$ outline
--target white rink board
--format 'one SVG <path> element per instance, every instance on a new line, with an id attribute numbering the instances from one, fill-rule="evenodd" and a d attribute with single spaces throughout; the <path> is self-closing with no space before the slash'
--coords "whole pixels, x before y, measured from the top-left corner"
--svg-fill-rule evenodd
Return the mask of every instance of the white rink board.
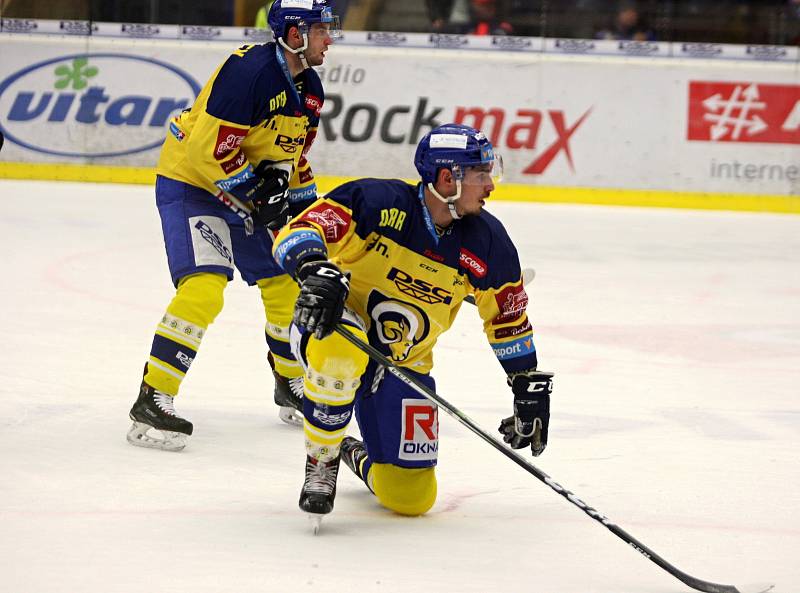
<path id="1" fill-rule="evenodd" d="M 321 72 L 328 94 L 319 137 L 310 160 L 319 175 L 413 177 L 412 158 L 416 142 L 433 124 L 456 120 L 483 128 L 506 159 L 506 182 L 547 186 L 780 195 L 800 195 L 800 70 L 797 59 L 764 61 L 650 56 L 574 55 L 551 48 L 552 52 L 428 49 L 352 44 L 334 45 Z M 175 113 L 188 104 L 215 68 L 237 44 L 233 42 L 0 34 L 0 124 L 7 138 L 2 160 L 147 167 L 154 165 L 171 105 Z M 689 139 L 691 126 L 710 127 L 715 117 L 719 138 Z M 692 95 L 691 86 L 704 85 Z M 88 61 L 76 67 L 82 55 Z"/>

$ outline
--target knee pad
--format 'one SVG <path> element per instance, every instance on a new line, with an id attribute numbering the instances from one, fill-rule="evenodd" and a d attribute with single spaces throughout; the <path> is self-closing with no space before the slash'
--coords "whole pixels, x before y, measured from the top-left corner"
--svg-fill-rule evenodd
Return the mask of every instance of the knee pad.
<path id="1" fill-rule="evenodd" d="M 311 335 L 305 350 L 305 358 L 307 365 L 305 382 L 306 396 L 313 401 L 329 405 L 341 405 L 352 402 L 356 391 L 360 384 L 360 378 L 365 371 L 369 360 L 368 355 L 336 332 L 320 341 Z M 351 331 L 363 341 L 367 341 L 367 336 L 362 330 L 350 326 Z"/>
<path id="2" fill-rule="evenodd" d="M 339 335 L 335 333 L 321 340 L 310 337 L 305 350 L 306 373 L 304 380 L 304 396 L 303 405 L 305 442 L 307 453 L 313 457 L 324 460 L 337 455 L 351 417 L 355 395 L 368 362 L 368 356 Z M 361 339 L 366 340 L 364 333 L 360 329 L 355 331 Z"/>
<path id="3" fill-rule="evenodd" d="M 221 311 L 224 303 L 224 290 L 227 284 L 227 277 L 221 274 L 199 273 L 184 277 L 179 282 L 176 294 L 167 309 L 167 313 L 200 327 L 207 328 Z"/>
<path id="4" fill-rule="evenodd" d="M 403 468 L 395 465 L 374 463 L 370 469 L 368 481 L 378 499 L 383 506 L 399 514 L 411 516 L 422 515 L 432 508 L 437 496 L 437 484 L 434 467 L 424 468 Z"/>

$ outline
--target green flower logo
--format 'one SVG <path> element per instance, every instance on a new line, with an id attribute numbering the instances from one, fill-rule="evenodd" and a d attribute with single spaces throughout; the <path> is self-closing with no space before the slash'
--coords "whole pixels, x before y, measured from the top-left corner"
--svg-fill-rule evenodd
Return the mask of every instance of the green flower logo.
<path id="1" fill-rule="evenodd" d="M 55 69 L 55 76 L 60 77 L 54 85 L 56 89 L 63 89 L 67 88 L 71 85 L 74 90 L 80 90 L 88 86 L 87 79 L 98 75 L 98 68 L 92 66 L 88 66 L 88 58 L 77 58 L 72 61 L 71 67 L 63 64 L 59 66 Z"/>

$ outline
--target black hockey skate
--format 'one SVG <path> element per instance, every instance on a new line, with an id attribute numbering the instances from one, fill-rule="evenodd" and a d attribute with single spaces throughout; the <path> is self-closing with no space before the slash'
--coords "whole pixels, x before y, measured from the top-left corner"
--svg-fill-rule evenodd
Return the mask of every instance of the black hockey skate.
<path id="1" fill-rule="evenodd" d="M 341 457 L 347 467 L 359 478 L 366 483 L 369 488 L 367 477 L 364 472 L 364 463 L 369 458 L 363 442 L 353 437 L 346 436 L 342 441 L 340 451 Z"/>
<path id="2" fill-rule="evenodd" d="M 193 423 L 179 416 L 175 411 L 172 396 L 159 391 L 142 381 L 138 398 L 131 409 L 129 415 L 133 423 L 127 434 L 127 441 L 133 445 L 170 451 L 180 451 L 185 447 L 187 438 L 193 431 Z M 161 434 L 161 438 L 151 432 L 156 431 Z"/>
<path id="3" fill-rule="evenodd" d="M 299 505 L 300 509 L 309 514 L 312 524 L 312 530 L 314 534 L 318 533 L 322 517 L 333 510 L 336 491 L 336 485 L 340 460 L 338 456 L 334 459 L 326 462 L 320 461 L 308 455 L 305 467 L 305 480 L 300 494 Z"/>
<path id="4" fill-rule="evenodd" d="M 303 377 L 290 379 L 280 374 L 276 371 L 273 357 L 271 351 L 268 355 L 268 360 L 275 379 L 274 400 L 275 404 L 279 406 L 279 418 L 290 425 L 303 426 L 303 417 L 302 413 L 303 401 Z"/>

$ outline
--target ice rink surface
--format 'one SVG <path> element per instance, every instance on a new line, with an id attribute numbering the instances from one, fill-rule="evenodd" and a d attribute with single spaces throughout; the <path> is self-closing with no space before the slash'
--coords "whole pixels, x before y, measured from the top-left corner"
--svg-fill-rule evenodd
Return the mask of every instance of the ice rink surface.
<path id="1" fill-rule="evenodd" d="M 343 467 L 335 510 L 314 538 L 297 504 L 304 459 L 302 432 L 280 423 L 272 399 L 259 295 L 238 279 L 227 287 L 225 309 L 209 332 L 176 404 L 196 426 L 186 450 L 177 454 L 132 447 L 125 442 L 128 409 L 135 398 L 154 329 L 172 294 L 151 187 L 4 181 L 0 183 L 5 282 L 0 292 L 4 343 L 0 385 L 0 591 L 10 593 L 102 593 L 168 591 L 175 593 L 396 592 L 679 593 L 688 589 L 446 415 L 441 416 L 438 502 L 425 518 L 401 518 L 379 507 L 360 482 Z M 734 585 L 770 581 L 778 593 L 799 593 L 800 587 L 800 216 L 502 203 L 489 203 L 518 245 L 522 263 L 538 272 L 529 290 L 541 368 L 556 372 L 548 450 L 533 463 L 679 568 L 699 578 Z M 483 335 L 475 310 L 465 305 L 454 328 L 439 342 L 435 370 L 440 394 L 491 432 L 510 410 L 511 393 Z"/>

